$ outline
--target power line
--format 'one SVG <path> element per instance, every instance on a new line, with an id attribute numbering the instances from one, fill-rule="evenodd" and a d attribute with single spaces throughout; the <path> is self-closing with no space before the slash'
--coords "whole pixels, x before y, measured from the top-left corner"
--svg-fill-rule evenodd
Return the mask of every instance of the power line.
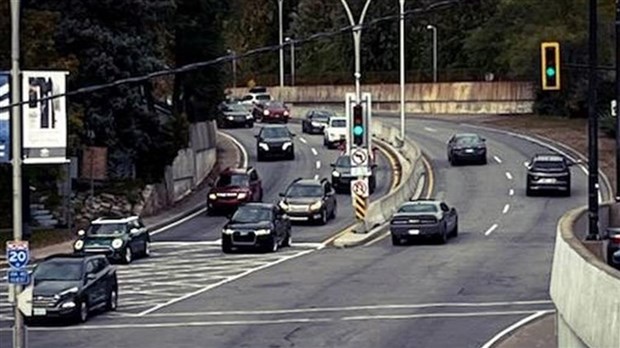
<path id="1" fill-rule="evenodd" d="M 38 99 L 18 102 L 0 108 L 0 112 L 15 106 L 20 106 L 32 102 L 39 102 L 94 92 L 106 89 L 117 87 L 121 85 L 141 83 L 155 78 L 189 72 L 204 67 L 212 65 L 231 61 L 237 59 L 248 57 L 262 53 L 279 50 L 281 45 L 277 44 L 253 49 L 241 54 L 229 55 L 219 57 L 211 60 L 193 63 L 172 69 L 161 70 L 140 76 L 121 79 L 108 83 L 84 87 L 71 91 L 44 97 Z M 397 14 L 376 18 L 361 25 L 351 25 L 342 27 L 335 30 L 316 33 L 304 38 L 298 39 L 292 39 L 281 47 L 283 47 L 288 44 L 303 44 L 325 38 L 341 35 L 350 31 L 363 29 L 371 27 L 383 22 L 391 20 L 399 19 L 401 15 Z M 444 0 L 425 6 L 405 11 L 403 16 L 411 16 L 439 10 L 458 3 L 462 2 L 462 0 Z"/>

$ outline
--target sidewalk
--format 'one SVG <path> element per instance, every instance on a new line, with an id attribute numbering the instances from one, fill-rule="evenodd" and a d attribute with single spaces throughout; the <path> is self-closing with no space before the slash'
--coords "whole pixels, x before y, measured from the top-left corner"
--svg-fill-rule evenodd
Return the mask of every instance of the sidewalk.
<path id="1" fill-rule="evenodd" d="M 557 338 L 555 332 L 555 326 L 556 314 L 548 314 L 518 329 L 502 340 L 498 343 L 492 346 L 494 348 L 546 348 L 557 347 Z"/>
<path id="2" fill-rule="evenodd" d="M 240 165 L 242 162 L 240 151 L 228 138 L 218 135 L 217 148 L 217 157 L 215 165 L 213 169 L 209 175 L 199 187 L 180 201 L 155 215 L 142 218 L 149 231 L 154 231 L 190 215 L 205 207 L 207 194 L 210 187 L 207 185 L 217 178 L 221 170 L 231 166 L 235 167 Z M 53 254 L 60 253 L 69 253 L 73 252 L 73 241 L 65 242 L 31 250 L 31 254 L 32 262 L 39 260 Z"/>

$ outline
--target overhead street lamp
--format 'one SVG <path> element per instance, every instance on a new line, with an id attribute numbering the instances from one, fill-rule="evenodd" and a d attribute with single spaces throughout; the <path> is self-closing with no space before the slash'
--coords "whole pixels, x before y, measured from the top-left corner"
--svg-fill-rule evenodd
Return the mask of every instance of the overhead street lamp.
<path id="1" fill-rule="evenodd" d="M 291 73 L 291 86 L 294 86 L 295 80 L 295 50 L 294 41 L 289 37 L 285 37 L 285 42 L 290 44 L 290 50 L 291 48 L 290 57 L 290 61 L 291 67 L 290 65 Z"/>
<path id="2" fill-rule="evenodd" d="M 364 6 L 358 23 L 356 23 L 350 8 L 345 0 L 341 0 L 347 14 L 351 26 L 353 26 L 353 34 L 355 57 L 355 69 L 354 76 L 355 80 L 356 96 L 356 100 L 357 104 L 361 104 L 361 88 L 360 84 L 361 74 L 360 72 L 361 68 L 361 35 L 362 25 L 369 6 L 371 0 L 367 0 Z"/>
<path id="3" fill-rule="evenodd" d="M 280 78 L 279 76 L 280 87 L 284 87 L 284 63 L 283 40 L 283 0 L 278 0 L 279 25 L 279 72 Z"/>
<path id="4" fill-rule="evenodd" d="M 400 137 L 404 142 L 405 136 L 405 48 L 404 27 L 405 21 L 404 10 L 405 0 L 399 0 L 399 10 L 400 18 L 399 16 L 400 34 L 400 99 Z"/>
<path id="5" fill-rule="evenodd" d="M 237 81 L 236 74 L 236 52 L 228 48 L 227 53 L 232 56 L 232 66 L 233 84 L 233 88 L 236 88 L 236 79 Z"/>
<path id="6" fill-rule="evenodd" d="M 428 30 L 432 30 L 433 34 L 433 82 L 437 82 L 437 28 L 433 25 L 428 24 L 426 28 Z"/>

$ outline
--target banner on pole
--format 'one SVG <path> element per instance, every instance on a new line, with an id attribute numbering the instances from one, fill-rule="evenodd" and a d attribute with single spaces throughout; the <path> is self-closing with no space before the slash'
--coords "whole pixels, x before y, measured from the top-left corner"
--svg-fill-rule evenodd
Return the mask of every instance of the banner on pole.
<path id="1" fill-rule="evenodd" d="M 38 99 L 66 93 L 66 77 L 69 73 L 65 71 L 22 71 L 22 98 L 26 103 L 22 105 L 23 145 L 24 164 L 67 163 L 66 155 L 67 139 L 67 124 L 66 97 L 61 97 L 42 101 Z"/>
<path id="2" fill-rule="evenodd" d="M 10 161 L 11 145 L 11 141 L 10 137 L 11 133 L 10 120 L 10 109 L 3 108 L 10 105 L 11 98 L 10 97 L 10 75 L 5 73 L 0 73 L 0 163 L 6 163 Z"/>

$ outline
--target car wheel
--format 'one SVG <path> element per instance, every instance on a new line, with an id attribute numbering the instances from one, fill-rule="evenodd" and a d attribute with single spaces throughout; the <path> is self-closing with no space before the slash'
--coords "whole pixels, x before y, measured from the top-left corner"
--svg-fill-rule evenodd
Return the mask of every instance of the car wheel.
<path id="1" fill-rule="evenodd" d="M 273 236 L 271 245 L 269 249 L 269 251 L 273 253 L 277 252 L 279 246 L 278 244 L 277 237 L 275 236 Z"/>
<path id="2" fill-rule="evenodd" d="M 292 244 L 292 238 L 290 230 L 289 232 L 288 230 L 287 235 L 283 242 L 282 246 L 285 247 L 290 247 Z"/>
<path id="3" fill-rule="evenodd" d="M 116 289 L 112 289 L 108 295 L 108 300 L 106 308 L 109 311 L 115 311 L 117 310 L 118 300 L 117 290 Z"/>
<path id="4" fill-rule="evenodd" d="M 130 264 L 133 260 L 133 254 L 131 248 L 131 247 L 127 246 L 124 253 L 124 263 L 126 264 Z"/>
<path id="5" fill-rule="evenodd" d="M 232 248 L 230 244 L 230 242 L 227 242 L 223 240 L 222 243 L 222 252 L 226 254 L 228 254 L 232 252 Z"/>
<path id="6" fill-rule="evenodd" d="M 569 197 L 571 196 L 571 187 L 569 186 L 564 193 L 564 196 Z"/>
<path id="7" fill-rule="evenodd" d="M 253 122 L 248 122 L 247 124 L 246 122 L 246 127 L 249 128 L 253 128 L 254 124 Z"/>
<path id="8" fill-rule="evenodd" d="M 76 319 L 81 323 L 85 323 L 88 319 L 89 313 L 89 307 L 86 301 L 81 301 L 78 308 L 77 317 Z"/>
<path id="9" fill-rule="evenodd" d="M 455 224 L 455 226 L 452 232 L 451 231 L 451 236 L 453 237 L 457 237 L 458 235 L 458 219 L 456 219 Z"/>
<path id="10" fill-rule="evenodd" d="M 289 159 L 290 160 L 295 160 L 295 153 L 294 152 L 290 154 Z"/>
<path id="11" fill-rule="evenodd" d="M 446 244 L 447 242 L 448 237 L 447 234 L 447 229 L 445 225 L 444 225 L 441 232 L 438 236 L 438 242 L 441 244 Z"/>
<path id="12" fill-rule="evenodd" d="M 529 186 L 527 186 L 526 189 L 526 196 L 533 196 L 533 192 Z"/>
<path id="13" fill-rule="evenodd" d="M 395 235 L 392 235 L 391 237 L 392 241 L 392 245 L 397 246 L 401 245 L 402 243 L 401 244 L 401 239 Z"/>
<path id="14" fill-rule="evenodd" d="M 335 202 L 331 213 L 329 218 L 331 219 L 335 219 L 337 214 L 337 205 Z"/>
<path id="15" fill-rule="evenodd" d="M 487 157 L 485 156 L 483 156 L 480 161 L 481 164 L 486 165 L 488 162 Z"/>
<path id="16" fill-rule="evenodd" d="M 263 155 L 260 153 L 258 153 L 257 155 L 257 159 L 260 163 L 260 161 L 264 161 L 265 160 L 264 155 Z"/>
<path id="17" fill-rule="evenodd" d="M 143 256 L 146 257 L 150 257 L 151 253 L 151 245 L 150 241 L 146 241 L 144 247 L 144 251 Z"/>
<path id="18" fill-rule="evenodd" d="M 318 221 L 319 224 L 322 225 L 326 225 L 328 221 L 328 215 L 325 208 L 321 211 L 321 215 Z"/>

